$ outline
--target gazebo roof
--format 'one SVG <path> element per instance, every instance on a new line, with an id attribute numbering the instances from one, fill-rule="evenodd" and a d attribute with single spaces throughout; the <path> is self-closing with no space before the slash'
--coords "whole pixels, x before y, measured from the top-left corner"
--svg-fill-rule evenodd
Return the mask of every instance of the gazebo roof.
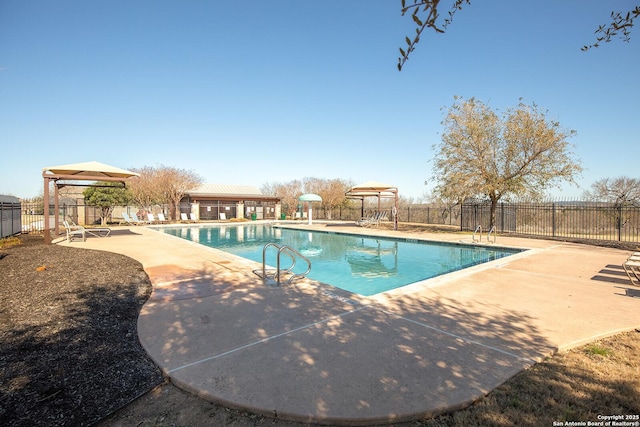
<path id="1" fill-rule="evenodd" d="M 360 198 L 367 197 L 396 197 L 398 189 L 395 186 L 375 181 L 369 181 L 355 186 L 345 193 L 347 197 L 356 197 Z"/>
<path id="2" fill-rule="evenodd" d="M 80 180 L 125 180 L 134 177 L 139 176 L 139 174 L 113 166 L 94 161 L 88 162 L 71 164 L 47 167 L 43 168 L 43 177 L 55 179 Z"/>

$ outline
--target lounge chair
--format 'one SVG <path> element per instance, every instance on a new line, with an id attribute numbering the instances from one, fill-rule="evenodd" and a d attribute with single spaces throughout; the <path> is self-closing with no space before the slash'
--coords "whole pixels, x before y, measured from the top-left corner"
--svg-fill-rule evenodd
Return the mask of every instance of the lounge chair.
<path id="1" fill-rule="evenodd" d="M 136 213 L 132 213 L 131 216 L 132 221 L 137 225 L 142 225 L 147 224 L 147 221 L 142 221 L 144 220 L 139 219 Z"/>
<path id="2" fill-rule="evenodd" d="M 63 224 L 65 228 L 67 239 L 68 242 L 70 242 L 75 238 L 73 237 L 79 236 L 81 237 L 83 242 L 87 240 L 86 239 L 85 228 L 80 226 L 71 226 L 68 221 L 64 220 Z"/>
<path id="3" fill-rule="evenodd" d="M 134 223 L 130 216 L 125 212 L 122 213 L 123 218 L 123 222 L 127 223 L 131 225 L 139 225 L 135 223 Z M 119 223 L 122 224 L 122 222 Z"/>
<path id="4" fill-rule="evenodd" d="M 219 219 L 223 221 L 226 221 L 227 220 L 226 216 L 227 215 L 223 212 L 219 214 Z"/>
<path id="5" fill-rule="evenodd" d="M 166 218 L 163 213 L 159 213 L 158 216 L 158 221 L 161 223 L 167 223 L 169 222 Z"/>
<path id="6" fill-rule="evenodd" d="M 636 286 L 640 286 L 640 260 L 635 259 L 635 257 L 631 255 L 622 265 L 626 273 L 627 274 L 632 285 Z"/>
<path id="7" fill-rule="evenodd" d="M 73 236 L 80 235 L 83 237 L 84 242 L 87 234 L 91 235 L 95 237 L 106 237 L 110 235 L 111 229 L 106 227 L 95 227 L 87 228 L 65 220 L 63 224 L 67 232 L 67 240 L 70 241 L 72 240 Z"/>
<path id="8" fill-rule="evenodd" d="M 377 212 L 372 216 L 366 219 L 360 221 L 358 225 L 366 227 L 373 226 L 378 226 L 383 214 L 381 213 L 383 212 Z"/>
<path id="9" fill-rule="evenodd" d="M 157 221 L 152 213 L 148 213 L 146 214 L 147 218 L 147 222 L 150 224 L 155 224 L 159 222 Z"/>
<path id="10" fill-rule="evenodd" d="M 361 218 L 361 219 L 356 221 L 356 225 L 360 226 L 364 226 L 367 223 L 373 220 L 375 214 L 369 215 L 371 216 Z"/>
<path id="11" fill-rule="evenodd" d="M 180 213 L 180 218 L 182 222 L 189 222 L 189 220 L 187 214 L 183 212 L 184 213 Z"/>

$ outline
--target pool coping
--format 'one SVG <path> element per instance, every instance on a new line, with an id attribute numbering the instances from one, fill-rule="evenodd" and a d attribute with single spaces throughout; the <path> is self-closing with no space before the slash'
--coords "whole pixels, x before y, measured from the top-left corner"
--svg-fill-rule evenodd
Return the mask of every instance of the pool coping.
<path id="1" fill-rule="evenodd" d="M 312 281 L 279 288 L 263 285 L 250 269 L 254 262 L 240 263 L 234 256 L 142 227 L 117 227 L 111 237 L 63 244 L 122 253 L 140 261 L 154 284 L 154 294 L 143 307 L 138 322 L 139 339 L 148 353 L 176 385 L 212 401 L 280 419 L 326 424 L 357 425 L 383 424 L 411 420 L 465 407 L 522 370 L 553 353 L 601 337 L 639 327 L 640 292 L 628 283 L 620 266 L 629 251 L 552 241 L 497 237 L 515 247 L 529 247 L 529 251 L 458 272 L 436 277 L 410 289 L 354 299 Z M 459 234 L 421 234 L 422 238 L 444 241 L 467 239 Z M 354 233 L 402 235 L 398 232 L 352 227 L 347 230 Z M 327 225 L 297 226 L 305 230 Z"/>

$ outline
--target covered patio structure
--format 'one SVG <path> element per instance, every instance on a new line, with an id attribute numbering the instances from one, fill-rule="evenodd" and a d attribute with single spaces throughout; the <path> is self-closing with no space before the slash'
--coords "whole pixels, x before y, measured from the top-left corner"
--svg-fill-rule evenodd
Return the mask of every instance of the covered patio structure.
<path id="1" fill-rule="evenodd" d="M 124 185 L 130 179 L 139 176 L 139 174 L 95 161 L 88 162 L 46 167 L 43 169 L 42 176 L 44 180 L 44 222 L 43 226 L 45 242 L 47 244 L 51 243 L 51 229 L 54 229 L 56 237 L 59 233 L 59 198 L 58 191 L 60 187 L 69 185 L 82 186 L 92 186 L 86 183 L 80 184 L 75 181 L 97 181 L 120 182 Z M 50 221 L 49 203 L 50 193 L 50 182 L 54 182 L 54 221 Z"/>
<path id="2" fill-rule="evenodd" d="M 362 216 L 364 216 L 364 199 L 367 197 L 378 197 L 378 210 L 380 210 L 380 202 L 381 198 L 394 198 L 394 205 L 392 213 L 393 218 L 394 230 L 398 230 L 398 218 L 397 214 L 398 210 L 398 191 L 397 187 L 384 183 L 373 181 L 369 181 L 355 186 L 345 193 L 346 197 L 354 199 L 360 199 L 362 202 L 361 208 L 362 212 Z"/>

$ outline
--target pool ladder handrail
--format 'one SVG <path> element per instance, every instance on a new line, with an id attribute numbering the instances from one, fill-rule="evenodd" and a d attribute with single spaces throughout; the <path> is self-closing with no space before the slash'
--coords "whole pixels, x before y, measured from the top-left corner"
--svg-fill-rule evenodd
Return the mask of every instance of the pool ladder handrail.
<path id="1" fill-rule="evenodd" d="M 495 226 L 496 225 L 492 226 L 487 234 L 487 242 L 490 243 L 495 243 L 496 241 L 496 230 Z M 491 236 L 493 233 L 493 242 L 491 242 Z"/>
<path id="2" fill-rule="evenodd" d="M 481 242 L 482 240 L 482 226 L 478 224 L 472 235 L 472 241 L 474 242 L 478 241 Z M 476 240 L 476 234 L 479 233 L 479 240 Z"/>
<path id="3" fill-rule="evenodd" d="M 478 225 L 474 231 L 472 237 L 472 242 L 477 242 L 475 241 L 481 242 L 482 240 L 482 226 Z M 487 242 L 490 243 L 495 243 L 496 241 L 496 228 L 494 224 L 489 230 L 487 234 Z M 476 239 L 476 234 L 479 234 L 479 239 L 477 240 Z M 493 242 L 491 241 L 491 237 L 493 233 Z"/>
<path id="4" fill-rule="evenodd" d="M 305 277 L 311 271 L 311 264 L 310 260 L 293 248 L 289 246 L 285 245 L 280 246 L 274 243 L 270 242 L 263 247 L 262 266 L 261 276 L 263 280 L 267 278 L 266 259 L 266 252 L 269 247 L 273 247 L 277 248 L 276 268 L 275 271 L 271 270 L 272 274 L 272 278 L 276 281 L 278 287 L 281 285 L 281 276 L 288 274 L 292 271 L 296 264 L 296 256 L 304 260 L 307 264 L 307 270 L 303 273 L 293 273 L 286 283 L 290 284 L 295 279 L 300 279 Z M 281 270 L 280 265 L 281 264 L 280 259 L 283 253 L 289 256 L 292 261 L 292 265 L 285 270 Z M 253 272 L 259 275 L 257 269 Z"/>

